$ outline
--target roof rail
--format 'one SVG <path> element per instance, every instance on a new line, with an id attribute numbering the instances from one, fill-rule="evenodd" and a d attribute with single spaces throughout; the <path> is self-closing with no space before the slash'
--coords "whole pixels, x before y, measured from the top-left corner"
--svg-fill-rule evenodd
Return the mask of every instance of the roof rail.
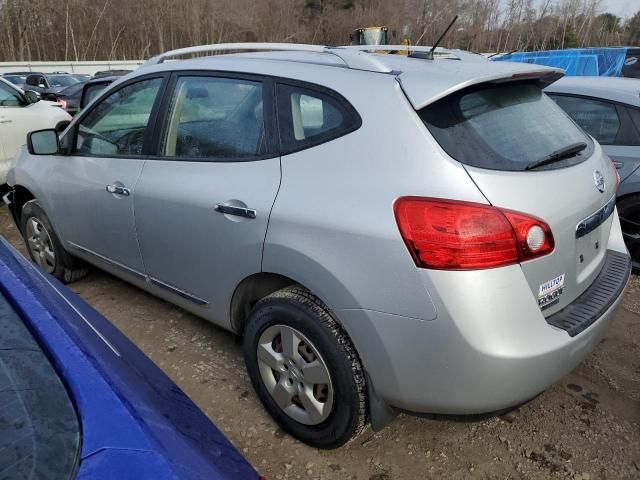
<path id="1" fill-rule="evenodd" d="M 347 68 L 382 73 L 390 73 L 392 70 L 376 57 L 369 54 L 365 51 L 352 50 L 341 47 L 336 48 L 318 45 L 286 43 L 224 43 L 198 46 L 183 48 L 166 52 L 151 58 L 144 65 L 154 65 L 162 63 L 168 59 L 190 54 L 223 52 L 236 51 L 295 51 L 310 52 L 333 55 L 339 58 Z"/>
<path id="2" fill-rule="evenodd" d="M 433 47 L 427 46 L 401 45 L 347 45 L 338 48 L 349 50 L 368 52 L 381 51 L 397 51 L 420 52 L 429 53 Z M 438 57 L 447 59 L 456 58 L 460 60 L 467 59 L 479 60 L 485 58 L 481 55 L 468 51 L 456 49 L 446 49 L 441 47 L 437 47 L 434 52 L 434 55 Z"/>

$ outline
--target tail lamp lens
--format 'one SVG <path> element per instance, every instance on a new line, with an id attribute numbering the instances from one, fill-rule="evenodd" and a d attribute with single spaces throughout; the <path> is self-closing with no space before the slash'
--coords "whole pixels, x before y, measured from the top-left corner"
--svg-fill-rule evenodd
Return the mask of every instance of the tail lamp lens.
<path id="1" fill-rule="evenodd" d="M 395 202 L 394 209 L 400 232 L 417 266 L 423 268 L 457 270 L 485 269 L 514 264 L 550 253 L 554 247 L 554 240 L 550 229 L 547 224 L 538 218 L 521 213 L 476 203 L 417 197 L 402 197 Z"/>

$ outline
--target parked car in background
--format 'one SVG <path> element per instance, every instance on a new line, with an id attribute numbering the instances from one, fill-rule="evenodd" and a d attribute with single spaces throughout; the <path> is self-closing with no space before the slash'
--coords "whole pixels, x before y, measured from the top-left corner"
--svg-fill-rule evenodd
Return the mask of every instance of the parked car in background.
<path id="1" fill-rule="evenodd" d="M 635 79 L 596 77 L 565 77 L 547 87 L 545 91 L 579 125 L 599 142 L 616 167 L 620 177 L 620 183 L 617 195 L 617 206 L 625 242 L 631 255 L 634 272 L 640 274 L 640 79 Z"/>
<path id="2" fill-rule="evenodd" d="M 103 90 L 109 85 L 121 77 L 113 76 L 115 77 L 99 77 L 86 82 L 73 85 L 62 91 L 57 95 L 56 99 L 60 104 L 70 115 L 74 115 L 85 106 Z"/>
<path id="3" fill-rule="evenodd" d="M 82 82 L 84 82 L 88 81 L 93 78 L 92 75 L 86 74 L 73 73 L 72 76 L 76 78 Z"/>
<path id="4" fill-rule="evenodd" d="M 20 88 L 23 88 L 26 81 L 26 77 L 32 72 L 12 72 L 1 75 L 3 76 L 1 77 L 10 82 Z"/>
<path id="5" fill-rule="evenodd" d="M 617 77 L 640 78 L 640 47 L 601 47 L 599 48 L 581 48 L 527 52 L 515 52 L 503 55 L 493 55 L 490 60 L 501 62 L 506 61 L 543 65 L 564 69 L 567 76 L 596 76 Z"/>
<path id="6" fill-rule="evenodd" d="M 26 90 L 31 90 L 40 93 L 43 99 L 55 101 L 56 94 L 66 88 L 75 84 L 80 83 L 80 80 L 72 75 L 65 73 L 32 73 L 26 77 L 24 88 Z"/>
<path id="7" fill-rule="evenodd" d="M 114 479 L 237 480 L 259 479 L 257 473 L 196 405 L 148 358 L 107 320 L 67 288 L 22 257 L 5 239 L 0 237 L 0 383 L 0 451 L 0 471 L 5 479 L 53 479 L 102 480 Z M 28 224 L 26 228 L 31 242 L 40 244 L 45 251 L 54 247 L 37 224 Z"/>
<path id="8" fill-rule="evenodd" d="M 41 100 L 36 92 L 31 91 L 23 92 L 14 85 L 0 77 L 0 191 L 6 188 L 6 175 L 11 161 L 14 157 L 20 146 L 25 145 L 28 131 L 46 128 L 55 128 L 61 122 L 68 121 L 72 118 L 55 103 Z"/>
<path id="9" fill-rule="evenodd" d="M 116 69 L 112 70 L 109 70 L 99 71 L 94 74 L 94 78 L 106 77 L 117 76 L 123 76 L 128 74 L 132 72 L 132 70 L 126 69 Z"/>
<path id="10" fill-rule="evenodd" d="M 161 54 L 104 91 L 74 119 L 60 138 L 54 130 L 35 131 L 10 170 L 7 202 L 34 258 L 40 258 L 41 244 L 32 242 L 26 226 L 35 223 L 52 248 L 40 265 L 66 282 L 85 274 L 86 261 L 244 337 L 244 355 L 250 379 L 262 403 L 283 429 L 313 446 L 335 449 L 363 431 L 368 421 L 378 431 L 400 410 L 419 413 L 465 414 L 495 412 L 529 400 L 574 369 L 604 335 L 630 275 L 630 263 L 615 208 L 617 174 L 609 158 L 540 88 L 562 76 L 561 70 L 521 64 L 463 60 L 464 53 L 438 51 L 432 58 L 425 47 L 392 47 L 423 53 L 422 58 L 371 54 L 348 48 L 285 44 L 232 44 L 195 47 Z M 223 51 L 237 53 L 169 62 L 179 56 Z"/>

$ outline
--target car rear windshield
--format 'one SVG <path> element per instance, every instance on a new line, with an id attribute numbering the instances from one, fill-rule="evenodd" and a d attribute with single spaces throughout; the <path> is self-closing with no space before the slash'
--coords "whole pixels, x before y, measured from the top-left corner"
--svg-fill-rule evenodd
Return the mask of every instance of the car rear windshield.
<path id="1" fill-rule="evenodd" d="M 466 165 L 488 169 L 508 171 L 522 171 L 535 162 L 576 143 L 586 143 L 587 147 L 577 155 L 546 164 L 539 169 L 553 169 L 580 163 L 593 152 L 593 142 L 536 84 L 529 83 L 499 84 L 493 84 L 465 89 L 444 98 L 422 109 L 419 114 L 426 126 L 441 146 L 450 156 Z"/>
<path id="2" fill-rule="evenodd" d="M 79 423 L 71 401 L 60 379 L 39 345 L 6 298 L 0 293 L 0 477 L 12 479 L 72 479 L 79 463 L 80 435 Z"/>

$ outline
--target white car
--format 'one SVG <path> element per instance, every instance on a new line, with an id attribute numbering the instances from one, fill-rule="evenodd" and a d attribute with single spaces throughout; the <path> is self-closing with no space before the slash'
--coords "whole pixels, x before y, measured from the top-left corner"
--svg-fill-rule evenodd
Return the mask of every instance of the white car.
<path id="1" fill-rule="evenodd" d="M 24 92 L 0 77 L 0 185 L 4 185 L 6 181 L 6 175 L 11 161 L 21 146 L 26 143 L 27 132 L 49 128 L 55 128 L 60 122 L 72 120 L 70 116 L 56 102 L 40 101 L 39 95 L 34 92 Z"/>

